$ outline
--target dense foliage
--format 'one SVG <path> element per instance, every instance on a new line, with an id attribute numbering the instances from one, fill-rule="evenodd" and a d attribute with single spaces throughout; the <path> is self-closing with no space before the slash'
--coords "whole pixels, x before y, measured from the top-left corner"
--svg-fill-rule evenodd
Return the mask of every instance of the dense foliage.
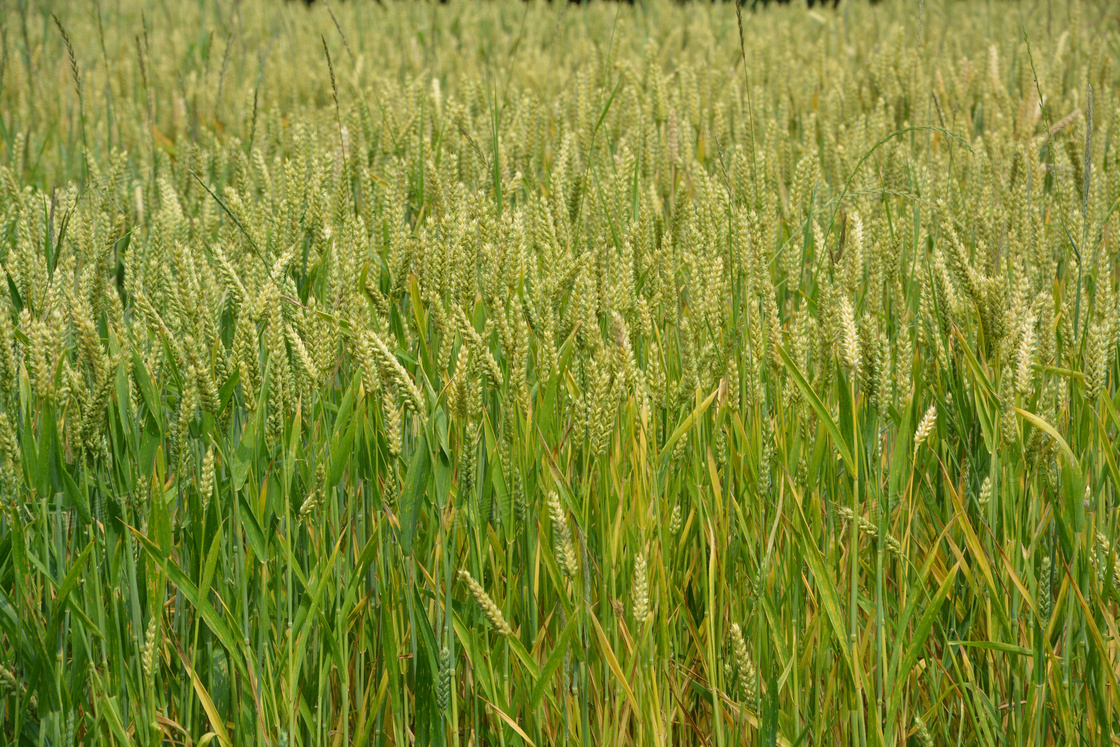
<path id="1" fill-rule="evenodd" d="M 194 2 L 19 3 L 0 10 L 0 732 L 22 745 L 204 744 L 309 745 L 1029 744 L 1112 743 L 1118 719 L 1120 289 L 1120 34 L 1108 3 L 903 2 L 777 7 L 737 16 L 734 4 L 352 3 Z"/>

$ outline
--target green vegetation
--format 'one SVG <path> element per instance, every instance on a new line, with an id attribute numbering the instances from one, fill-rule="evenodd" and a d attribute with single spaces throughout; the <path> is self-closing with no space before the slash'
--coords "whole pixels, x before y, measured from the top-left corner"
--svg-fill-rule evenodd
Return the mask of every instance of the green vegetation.
<path id="1" fill-rule="evenodd" d="M 360 2 L 320 5 L 119 0 L 55 5 L 13 0 L 0 9 L 0 740 L 22 745 L 819 745 L 1113 745 L 1120 722 L 1120 513 L 1120 356 L 1120 32 L 1110 3 L 845 2 L 838 11 L 780 6 L 738 18 L 734 5 Z"/>

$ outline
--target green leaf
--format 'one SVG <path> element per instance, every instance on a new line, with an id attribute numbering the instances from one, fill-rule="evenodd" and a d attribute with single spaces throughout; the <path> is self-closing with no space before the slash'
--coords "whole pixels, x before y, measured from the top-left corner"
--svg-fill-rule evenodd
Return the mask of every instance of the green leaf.
<path id="1" fill-rule="evenodd" d="M 86 562 L 89 558 L 96 545 L 96 540 L 91 540 L 84 549 L 74 561 L 66 576 L 58 588 L 56 597 L 54 601 L 55 609 L 59 609 L 77 582 L 83 571 Z"/>
<path id="2" fill-rule="evenodd" d="M 436 643 L 433 631 L 425 610 L 426 608 L 417 592 L 416 594 L 415 617 L 418 630 L 414 692 L 416 708 L 416 745 L 434 744 L 440 722 L 440 714 L 436 700 L 434 686 L 439 677 Z"/>
<path id="3" fill-rule="evenodd" d="M 812 573 L 818 589 L 820 600 L 832 629 L 848 671 L 852 678 L 853 683 L 857 683 L 857 676 L 853 662 L 839 596 L 823 557 L 808 529 L 808 524 L 804 516 L 799 499 L 795 499 L 797 521 L 796 529 L 800 537 L 805 559 Z"/>
<path id="4" fill-rule="evenodd" d="M 639 713 L 640 709 L 635 696 L 611 647 L 608 639 L 604 631 L 594 613 L 588 610 L 585 618 L 590 620 L 599 642 L 601 651 L 609 667 L 616 677 L 631 707 L 635 713 Z"/>
<path id="5" fill-rule="evenodd" d="M 247 423 L 243 432 L 239 443 L 234 453 L 230 467 L 231 481 L 233 491 L 238 492 L 244 486 L 254 459 L 256 439 L 256 419 L 254 418 Z"/>
<path id="6" fill-rule="evenodd" d="M 22 311 L 24 305 L 20 294 L 16 285 L 13 281 L 9 272 L 5 271 L 5 275 L 7 282 L 10 297 L 14 311 L 18 316 Z M 21 341 L 25 345 L 29 342 L 25 339 Z"/>
<path id="7" fill-rule="evenodd" d="M 259 559 L 267 560 L 267 543 L 255 510 L 243 493 L 239 493 L 238 498 L 241 508 L 240 514 L 241 526 L 249 541 L 250 546 Z"/>
<path id="8" fill-rule="evenodd" d="M 592 135 L 592 140 L 602 124 L 610 109 L 614 99 L 624 80 L 624 78 L 620 76 L 620 77 L 607 101 L 606 102 L 596 122 Z"/>
<path id="9" fill-rule="evenodd" d="M 40 456 L 32 422 L 28 418 L 20 432 L 20 455 L 25 479 L 31 487 L 37 487 Z"/>
<path id="10" fill-rule="evenodd" d="M 36 464 L 37 470 L 34 476 L 34 484 L 41 497 L 51 496 L 53 492 L 51 482 L 53 463 L 56 459 L 57 427 L 56 417 L 53 408 L 48 405 L 43 408 L 40 414 L 40 434 L 38 442 L 38 458 Z"/>
<path id="11" fill-rule="evenodd" d="M 306 622 L 312 617 L 319 606 L 329 583 L 334 580 L 333 572 L 340 548 L 345 535 L 339 537 L 329 558 L 319 561 L 308 577 L 303 583 L 306 587 L 307 594 L 302 601 L 293 623 L 293 634 L 297 639 L 304 636 Z M 285 543 L 281 543 L 282 548 L 288 556 L 288 562 L 295 564 L 296 558 L 290 554 L 290 547 Z"/>
<path id="12" fill-rule="evenodd" d="M 426 488 L 431 465 L 429 449 L 426 435 L 423 428 L 418 435 L 405 479 L 401 500 L 401 550 L 406 555 L 411 555 L 421 504 L 427 496 Z"/>
<path id="13" fill-rule="evenodd" d="M 227 407 L 232 398 L 237 386 L 240 382 L 240 374 L 238 369 L 234 369 L 232 373 L 221 387 L 219 393 L 220 406 L 223 411 Z"/>
<path id="14" fill-rule="evenodd" d="M 976 379 L 982 386 L 983 394 L 993 396 L 997 396 L 995 390 L 984 371 L 982 366 L 975 356 L 969 343 L 960 329 L 954 327 L 954 331 L 961 344 L 959 349 L 963 352 L 964 356 Z"/>
<path id="15" fill-rule="evenodd" d="M 569 619 L 567 624 L 558 639 L 549 656 L 542 667 L 531 694 L 528 711 L 535 713 L 549 685 L 552 678 L 562 663 L 572 637 L 578 629 L 578 616 L 572 615 Z"/>
<path id="16" fill-rule="evenodd" d="M 507 640 L 511 650 L 526 668 L 534 682 L 539 676 L 539 668 L 528 651 L 517 637 L 511 636 Z"/>
<path id="17" fill-rule="evenodd" d="M 778 722 L 779 716 L 779 690 L 776 673 L 772 666 L 768 669 L 766 693 L 764 697 L 762 718 L 761 735 L 762 742 L 765 747 L 776 747 L 779 728 Z"/>
<path id="18" fill-rule="evenodd" d="M 338 485 L 351 458 L 358 424 L 362 417 L 355 416 L 351 418 L 345 426 L 345 430 L 340 440 L 338 430 L 332 439 L 331 448 L 328 487 L 332 488 Z"/>
<path id="19" fill-rule="evenodd" d="M 839 427 L 842 438 L 842 443 L 854 457 L 859 455 L 858 442 L 858 432 L 855 420 L 858 416 L 855 399 L 852 389 L 852 384 L 838 362 L 836 366 L 835 376 L 838 383 L 836 387 L 838 398 Z"/>
<path id="20" fill-rule="evenodd" d="M 981 649 L 990 650 L 1019 655 L 1032 656 L 1034 652 L 1031 649 L 1006 643 L 993 641 L 975 641 L 951 640 L 947 644 Z"/>
<path id="21" fill-rule="evenodd" d="M 895 635 L 897 640 L 905 640 L 907 636 L 906 631 L 914 614 L 925 604 L 927 599 L 926 588 L 926 581 L 931 571 L 937 555 L 933 553 L 928 553 L 924 562 L 911 583 L 911 591 L 907 605 L 895 625 Z M 902 646 L 896 646 L 891 657 L 890 665 L 887 670 L 888 683 L 894 683 L 899 676 L 905 676 L 900 669 L 900 663 L 903 652 Z M 888 701 L 888 722 L 893 718 L 894 709 L 899 706 L 899 701 L 891 696 Z M 942 531 L 943 536 L 947 532 L 954 522 L 950 522 Z"/>
<path id="22" fill-rule="evenodd" d="M 79 517 L 83 524 L 90 524 L 92 517 L 88 497 L 85 490 L 79 487 L 67 469 L 63 468 L 60 471 L 66 496 L 68 500 L 76 509 Z"/>
<path id="23" fill-rule="evenodd" d="M 207 625 L 240 669 L 241 637 L 235 632 L 239 629 L 229 627 L 223 615 L 219 614 L 209 602 L 209 592 L 205 595 L 201 595 L 198 589 L 178 565 L 163 555 L 159 547 L 135 528 L 128 528 L 138 540 L 142 548 L 159 568 L 167 574 L 169 581 L 179 589 L 187 600 L 197 609 Z"/>
<path id="24" fill-rule="evenodd" d="M 224 721 L 214 704 L 206 688 L 192 666 L 187 656 L 176 642 L 175 648 L 184 668 L 187 672 L 193 687 L 214 731 L 223 747 L 232 747 L 232 741 L 226 729 Z"/>
<path id="25" fill-rule="evenodd" d="M 138 351 L 133 351 L 133 376 L 145 405 L 161 434 L 165 431 L 163 423 L 163 412 L 162 400 L 157 396 L 143 359 Z"/>
<path id="26" fill-rule="evenodd" d="M 446 506 L 452 483 L 452 470 L 450 462 L 446 453 L 441 450 L 436 456 L 433 478 L 436 500 L 436 504 L 439 509 Z"/>
<path id="27" fill-rule="evenodd" d="M 1035 414 L 1017 407 L 1014 410 L 1022 417 L 1036 427 L 1042 430 L 1055 440 L 1072 465 L 1078 466 L 1079 462 L 1069 445 L 1063 437 L 1055 428 L 1042 418 Z"/>
<path id="28" fill-rule="evenodd" d="M 911 427 L 912 423 L 912 406 L 908 405 L 902 408 L 901 420 L 897 429 L 890 463 L 888 483 L 888 492 L 892 506 L 901 498 L 910 468 L 909 461 L 910 450 L 909 445 L 912 439 Z"/>
<path id="29" fill-rule="evenodd" d="M 930 603 L 926 606 L 925 611 L 913 631 L 908 637 L 904 655 L 898 668 L 895 673 L 895 681 L 898 682 L 907 677 L 915 664 L 929 636 L 936 618 L 940 614 L 942 605 L 946 599 L 954 581 L 959 567 L 959 562 L 947 573 L 940 586 Z"/>
<path id="30" fill-rule="evenodd" d="M 1081 472 L 1075 463 L 1063 463 L 1061 469 L 1061 482 L 1065 504 L 1064 519 L 1071 521 L 1073 532 L 1082 532 L 1085 528 L 1085 507 L 1084 503 L 1085 491 L 1085 483 Z"/>
<path id="31" fill-rule="evenodd" d="M 115 413 L 123 433 L 127 434 L 129 447 L 133 445 L 139 425 L 135 414 L 132 410 L 129 392 L 129 383 L 130 379 L 126 368 L 122 365 L 117 368 L 114 379 L 115 395 L 115 402 L 110 401 L 109 406 Z M 129 448 L 130 455 L 132 456 L 133 450 Z"/>
<path id="32" fill-rule="evenodd" d="M 11 539 L 11 552 L 16 572 L 16 582 L 20 587 L 30 575 L 29 561 L 26 546 L 25 528 L 22 522 L 10 522 L 8 526 Z"/>
<path id="33" fill-rule="evenodd" d="M 215 531 L 206 560 L 199 588 L 201 593 L 205 594 L 209 593 L 216 568 L 217 562 L 221 555 L 223 534 L 219 527 L 218 531 Z"/>
<path id="34" fill-rule="evenodd" d="M 501 525 L 504 530 L 505 540 L 509 543 L 513 538 L 512 495 L 507 486 L 508 484 L 497 450 L 499 448 L 487 425 L 487 439 L 490 452 L 488 462 L 490 479 L 494 492 L 494 498 L 497 502 Z"/>
<path id="35" fill-rule="evenodd" d="M 154 538 L 165 559 L 171 554 L 172 548 L 170 509 L 164 493 L 157 484 L 152 491 L 149 508 L 148 530 Z"/>
<path id="36" fill-rule="evenodd" d="M 369 538 L 361 553 L 350 570 L 344 600 L 344 609 L 349 609 L 358 593 L 358 589 L 365 586 L 367 570 L 376 557 L 380 547 L 377 534 L 373 534 Z"/>
<path id="37" fill-rule="evenodd" d="M 857 475 L 853 457 L 848 445 L 842 436 L 839 427 L 832 418 L 827 408 L 814 391 L 797 366 L 783 347 L 779 345 L 778 349 L 782 359 L 790 373 L 794 381 L 816 413 L 819 420 L 828 431 L 850 475 Z"/>
<path id="38" fill-rule="evenodd" d="M 666 441 L 662 447 L 660 452 L 662 461 L 665 461 L 671 453 L 674 445 L 693 427 L 699 419 L 707 410 L 718 394 L 718 387 L 706 399 L 699 403 L 695 409 L 679 424 Z"/>

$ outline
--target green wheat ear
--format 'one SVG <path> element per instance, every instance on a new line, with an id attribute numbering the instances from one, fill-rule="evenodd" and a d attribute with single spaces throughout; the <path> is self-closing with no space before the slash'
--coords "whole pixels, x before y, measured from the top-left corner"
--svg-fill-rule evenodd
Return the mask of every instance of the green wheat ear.
<path id="1" fill-rule="evenodd" d="M 635 620 L 639 626 L 645 623 L 650 613 L 650 606 L 647 563 L 645 553 L 641 551 L 635 560 L 633 578 L 633 607 Z"/>
<path id="2" fill-rule="evenodd" d="M 466 584 L 471 595 L 482 609 L 494 629 L 503 636 L 511 636 L 513 632 L 499 608 L 476 580 L 465 570 L 460 570 L 458 575 L 460 580 Z"/>
<path id="3" fill-rule="evenodd" d="M 1016 744 L 1071 743 L 1112 730 L 1106 696 L 1115 641 L 1081 632 L 1110 628 L 1120 612 L 1116 467 L 1120 324 L 1120 70 L 1109 54 L 1120 42 L 1103 4 L 1060 3 L 1059 13 L 993 13 L 987 4 L 845 2 L 841 8 L 774 3 L 547 6 L 506 1 L 443 7 L 352 3 L 323 7 L 171 2 L 151 17 L 141 0 L 75 5 L 58 0 L 49 19 L 24 2 L 0 6 L 0 730 L 59 745 L 190 740 L 229 744 L 578 744 L 951 744 L 1000 733 Z"/>

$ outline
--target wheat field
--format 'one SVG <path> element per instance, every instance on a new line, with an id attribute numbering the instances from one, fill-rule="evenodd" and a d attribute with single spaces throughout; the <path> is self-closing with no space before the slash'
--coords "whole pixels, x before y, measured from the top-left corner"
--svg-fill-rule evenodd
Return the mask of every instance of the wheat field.
<path id="1" fill-rule="evenodd" d="M 844 1 L 837 10 L 794 4 L 750 11 L 728 4 L 356 1 L 327 3 L 103 0 L 49 3 L 8 0 L 0 10 L 0 739 L 11 745 L 330 745 L 713 745 L 1106 745 L 1120 743 L 1120 454 L 1120 17 L 1108 2 Z"/>

